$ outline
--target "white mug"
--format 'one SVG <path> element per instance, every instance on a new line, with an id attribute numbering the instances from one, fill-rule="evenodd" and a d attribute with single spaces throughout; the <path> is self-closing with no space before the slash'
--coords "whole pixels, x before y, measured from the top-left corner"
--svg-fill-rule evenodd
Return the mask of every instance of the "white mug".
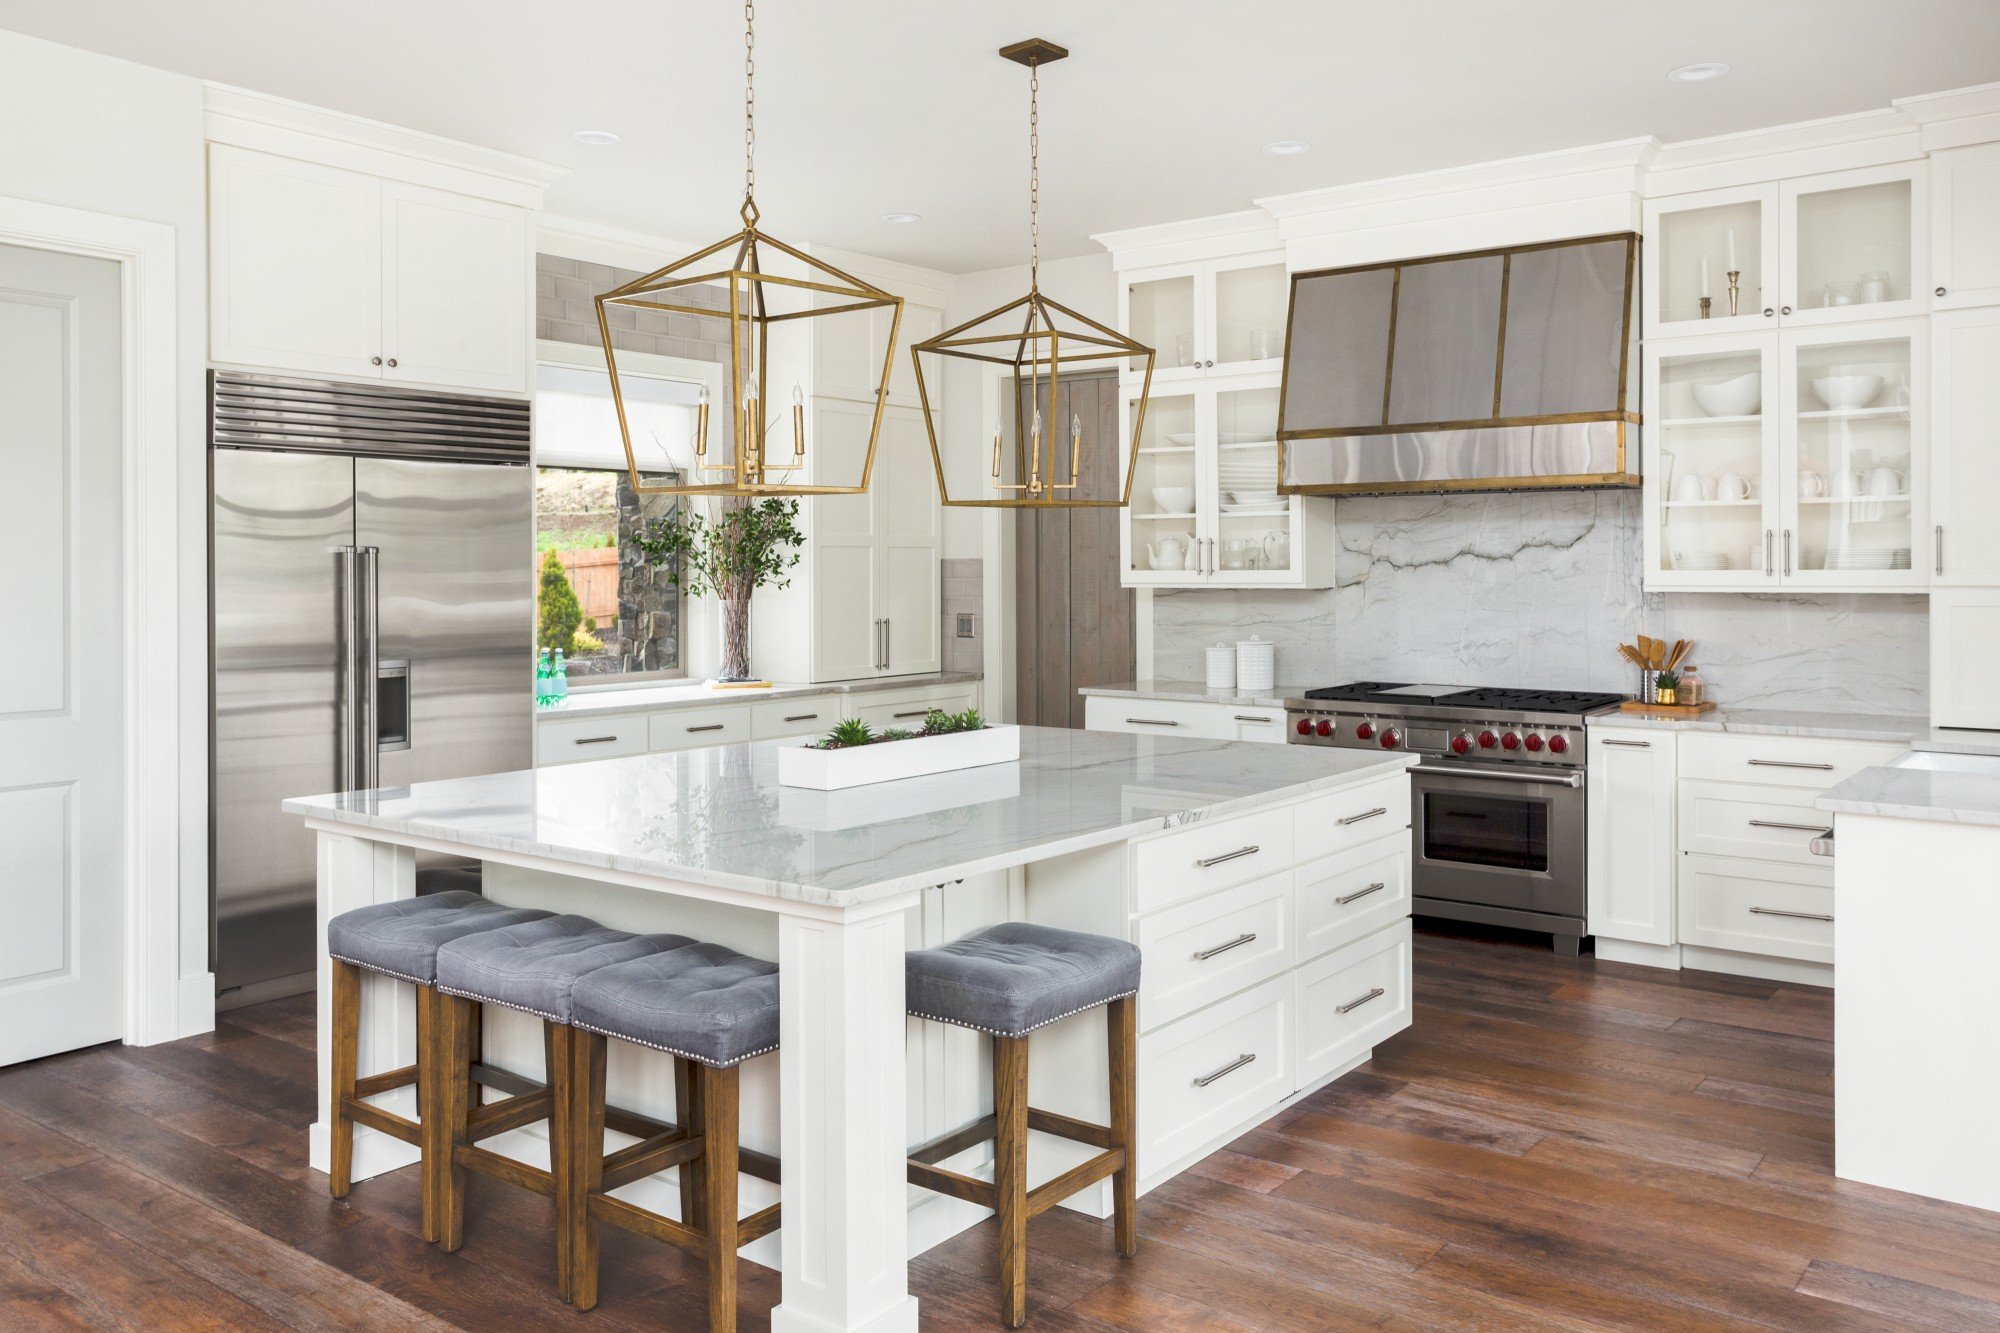
<path id="1" fill-rule="evenodd" d="M 1848 499 L 1856 497 L 1862 489 L 1860 478 L 1855 471 L 1843 469 L 1832 474 L 1832 495 L 1837 498 Z"/>
<path id="2" fill-rule="evenodd" d="M 1717 498 L 1723 500 L 1740 501 L 1749 499 L 1751 495 L 1751 487 L 1749 482 L 1738 474 L 1725 474 L 1716 480 Z"/>
<path id="3" fill-rule="evenodd" d="M 1681 501 L 1698 501 L 1710 498 L 1708 478 L 1692 475 L 1685 475 L 1675 485 L 1673 494 L 1675 499 Z"/>
<path id="4" fill-rule="evenodd" d="M 1817 472 L 1808 471 L 1801 474 L 1799 478 L 1799 488 L 1801 495 L 1808 497 L 1822 497 L 1826 490 L 1825 478 Z"/>
<path id="5" fill-rule="evenodd" d="M 1866 491 L 1870 497 L 1887 498 L 1898 496 L 1906 492 L 1907 484 L 1905 475 L 1893 469 L 1885 466 L 1875 468 L 1868 473 Z"/>

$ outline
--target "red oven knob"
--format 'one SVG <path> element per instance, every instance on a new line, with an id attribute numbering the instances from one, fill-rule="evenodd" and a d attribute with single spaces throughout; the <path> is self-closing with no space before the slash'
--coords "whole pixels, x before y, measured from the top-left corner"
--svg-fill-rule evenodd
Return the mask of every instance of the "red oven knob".
<path id="1" fill-rule="evenodd" d="M 1357 738 L 1365 741 L 1374 737 L 1375 733 L 1373 725 L 1365 721 L 1356 726 L 1355 733 Z"/>
<path id="2" fill-rule="evenodd" d="M 1492 749 L 1498 742 L 1498 737 L 1491 729 L 1481 731 L 1478 737 L 1478 744 L 1483 749 Z"/>
<path id="3" fill-rule="evenodd" d="M 1311 735 L 1313 731 L 1313 724 L 1310 719 L 1300 718 L 1297 722 L 1295 728 L 1297 734 L 1304 736 Z"/>
<path id="4" fill-rule="evenodd" d="M 1502 748 L 1508 751 L 1513 751 L 1519 749 L 1522 743 L 1521 737 L 1516 733 L 1510 731 L 1502 736 L 1501 743 Z"/>
<path id="5" fill-rule="evenodd" d="M 1466 754 L 1472 747 L 1471 738 L 1462 732 L 1452 737 L 1450 741 L 1450 749 L 1457 754 Z"/>
<path id="6" fill-rule="evenodd" d="M 1332 735 L 1334 730 L 1333 725 L 1329 720 L 1321 719 L 1316 724 L 1315 729 L 1318 736 L 1323 737 L 1328 737 Z"/>
<path id="7" fill-rule="evenodd" d="M 1392 727 L 1384 730 L 1381 734 L 1379 743 L 1383 749 L 1396 749 L 1399 745 L 1401 740 L 1400 733 Z"/>
<path id="8" fill-rule="evenodd" d="M 1569 743 L 1565 736 L 1558 735 L 1550 738 L 1547 746 L 1552 754 L 1565 754 L 1569 748 Z"/>
<path id="9" fill-rule="evenodd" d="M 1526 749 L 1531 752 L 1539 752 L 1544 747 L 1544 739 L 1538 734 L 1530 734 L 1525 739 Z"/>

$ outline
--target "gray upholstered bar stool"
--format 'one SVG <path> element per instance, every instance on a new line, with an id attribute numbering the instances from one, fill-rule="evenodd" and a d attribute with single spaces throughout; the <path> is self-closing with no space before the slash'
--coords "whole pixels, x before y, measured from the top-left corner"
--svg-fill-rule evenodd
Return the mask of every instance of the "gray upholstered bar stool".
<path id="1" fill-rule="evenodd" d="M 569 1240 L 575 1228 L 565 1212 L 569 1100 L 561 1093 L 570 1059 L 572 991 L 579 979 L 592 971 L 691 942 L 674 935 L 638 935 L 611 929 L 581 915 L 565 914 L 466 937 L 446 945 L 438 953 L 436 987 L 441 997 L 433 1027 L 434 1057 L 438 1070 L 440 1136 L 450 1149 L 435 1177 L 438 1244 L 453 1253 L 463 1244 L 465 1170 L 470 1169 L 551 1197 L 556 1205 L 555 1232 L 558 1285 L 565 1300 L 570 1298 Z M 542 1018 L 546 1083 L 490 1104 L 474 1107 L 474 1072 L 469 1037 L 480 1004 L 495 1004 Z M 478 1146 L 482 1139 L 544 1120 L 549 1121 L 550 1168 L 542 1169 Z"/>
<path id="2" fill-rule="evenodd" d="M 545 910 L 505 908 L 469 891 L 453 891 L 361 907 L 333 917 L 327 925 L 327 944 L 331 962 L 331 1085 L 328 1117 L 331 1130 L 330 1192 L 334 1198 L 346 1198 L 351 1188 L 354 1126 L 357 1122 L 417 1146 L 423 1154 L 426 1177 L 443 1157 L 429 1137 L 441 1125 L 430 1109 L 437 1104 L 434 1089 L 435 1062 L 426 1059 L 438 1004 L 435 985 L 438 950 L 452 939 L 550 916 Z M 362 1077 L 358 1075 L 358 1039 L 360 1019 L 360 973 L 365 970 L 408 982 L 415 988 L 418 1054 L 415 1064 Z M 372 1104 L 369 1097 L 417 1083 L 420 1120 L 414 1121 Z M 423 1190 L 422 1228 L 427 1241 L 438 1238 L 432 1193 Z"/>
<path id="3" fill-rule="evenodd" d="M 906 954 L 906 1007 L 911 1015 L 981 1031 L 992 1036 L 995 1114 L 911 1151 L 907 1165 L 910 1183 L 994 1209 L 999 1217 L 1002 1320 L 1015 1329 L 1026 1322 L 1026 1227 L 1031 1218 L 1109 1175 L 1113 1180 L 1115 1246 L 1120 1256 L 1131 1257 L 1137 1250 L 1135 1152 L 1136 1000 L 1141 968 L 1140 950 L 1125 940 L 1017 922 L 998 925 L 937 948 Z M 1107 1007 L 1110 1125 L 1101 1126 L 1029 1107 L 1028 1100 L 1029 1033 L 1099 1006 Z M 1026 1180 L 1028 1131 L 1032 1129 L 1102 1149 L 1097 1155 L 1030 1190 Z M 995 1141 L 994 1180 L 989 1183 L 935 1165 L 989 1138 Z"/>
<path id="4" fill-rule="evenodd" d="M 608 1222 L 703 1256 L 708 1270 L 710 1329 L 716 1333 L 736 1328 L 736 1250 L 779 1226 L 777 1203 L 739 1220 L 739 1172 L 777 1181 L 776 1161 L 739 1150 L 740 1065 L 777 1048 L 779 1037 L 778 966 L 715 944 L 690 942 L 594 972 L 578 981 L 573 994 L 572 1147 L 577 1157 L 567 1176 L 577 1202 L 567 1210 L 577 1229 L 570 1244 L 572 1304 L 583 1311 L 597 1303 L 599 1222 Z M 678 1127 L 607 1155 L 604 1150 L 606 1042 L 609 1036 L 674 1056 Z M 677 1221 L 608 1194 L 611 1190 L 679 1165 L 682 1218 Z"/>

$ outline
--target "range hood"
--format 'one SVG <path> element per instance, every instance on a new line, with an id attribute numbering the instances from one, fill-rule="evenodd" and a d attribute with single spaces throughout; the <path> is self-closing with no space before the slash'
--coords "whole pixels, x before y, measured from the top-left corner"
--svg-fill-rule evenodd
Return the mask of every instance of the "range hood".
<path id="1" fill-rule="evenodd" d="M 1292 280 L 1278 435 L 1283 492 L 1339 494 L 1630 487 L 1638 486 L 1637 234 L 1617 234 L 1294 274 Z"/>

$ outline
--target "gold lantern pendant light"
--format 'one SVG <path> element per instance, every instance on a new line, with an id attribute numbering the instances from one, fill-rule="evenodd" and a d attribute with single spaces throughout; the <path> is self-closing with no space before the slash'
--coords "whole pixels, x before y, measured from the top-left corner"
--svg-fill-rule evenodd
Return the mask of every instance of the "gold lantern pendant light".
<path id="1" fill-rule="evenodd" d="M 1068 50 L 1039 38 L 1001 48 L 1001 56 L 1029 67 L 1029 159 L 1030 279 L 1027 294 L 913 346 L 918 388 L 943 504 L 958 506 L 1012 508 L 1121 507 L 1129 503 L 1155 359 L 1155 351 L 1047 297 L 1039 288 L 1039 67 L 1068 56 Z M 925 377 L 925 356 L 998 364 L 1014 371 L 1014 449 L 1010 467 L 1005 465 L 1005 429 L 995 429 L 989 460 L 980 456 L 975 493 L 955 493 L 939 445 Z M 1066 424 L 1058 417 L 1058 393 L 1066 372 L 1100 369 L 1121 362 L 1143 367 L 1144 378 L 1132 412 L 1132 433 L 1120 479 L 1098 484 L 1099 495 L 1083 472 L 1087 449 L 1110 442 L 1085 440 L 1082 420 L 1072 412 Z"/>
<path id="2" fill-rule="evenodd" d="M 598 323 L 632 487 L 639 494 L 754 498 L 858 493 L 868 489 L 904 300 L 761 232 L 755 196 L 754 0 L 745 3 L 744 196 L 738 233 L 595 297 Z M 666 458 L 647 467 L 656 479 L 644 475 L 626 410 L 609 311 L 616 306 L 726 322 L 730 372 L 724 449 L 710 449 L 711 405 L 704 385 L 691 440 L 678 458 L 669 444 Z M 857 477 L 833 476 L 818 469 L 840 465 L 840 459 L 809 456 L 804 392 L 794 383 L 784 417 L 769 391 L 771 336 L 774 330 L 813 330 L 806 322 L 881 307 L 893 310 L 881 368 L 872 423 Z M 766 271 L 764 246 L 795 262 L 796 274 Z M 723 268 L 703 262 L 726 252 L 732 252 Z"/>

